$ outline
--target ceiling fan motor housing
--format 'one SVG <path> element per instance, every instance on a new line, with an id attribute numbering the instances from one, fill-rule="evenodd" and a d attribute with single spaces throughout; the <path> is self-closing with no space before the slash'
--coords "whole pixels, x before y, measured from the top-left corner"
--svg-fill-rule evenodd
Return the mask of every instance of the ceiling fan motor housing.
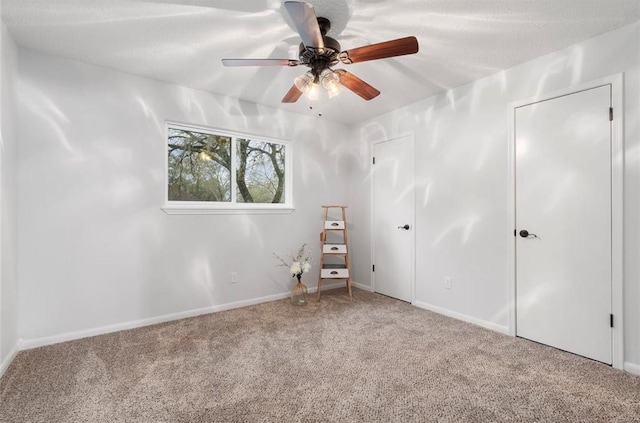
<path id="1" fill-rule="evenodd" d="M 311 68 L 313 74 L 317 76 L 325 69 L 338 63 L 338 55 L 341 51 L 341 47 L 338 41 L 333 38 L 325 35 L 330 28 L 330 22 L 327 18 L 319 17 L 317 19 L 323 39 L 324 48 L 307 47 L 302 43 L 300 43 L 299 50 L 299 58 L 301 62 Z"/>

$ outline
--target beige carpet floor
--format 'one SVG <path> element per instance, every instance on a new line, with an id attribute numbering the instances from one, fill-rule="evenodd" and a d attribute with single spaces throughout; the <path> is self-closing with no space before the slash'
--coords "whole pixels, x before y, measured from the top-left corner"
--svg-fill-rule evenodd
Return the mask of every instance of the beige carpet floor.
<path id="1" fill-rule="evenodd" d="M 300 309 L 281 301 L 55 345 L 21 352 L 0 381 L 0 422 L 428 422 L 640 422 L 640 379 L 602 364 L 522 339 L 510 337 L 426 311 L 380 295 L 355 290 L 353 303 L 349 303 L 344 290 L 336 290 Z"/>

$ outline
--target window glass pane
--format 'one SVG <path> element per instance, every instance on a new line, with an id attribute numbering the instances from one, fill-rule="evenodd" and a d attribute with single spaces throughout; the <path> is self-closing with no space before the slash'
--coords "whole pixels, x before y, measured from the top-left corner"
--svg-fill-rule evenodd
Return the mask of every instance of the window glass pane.
<path id="1" fill-rule="evenodd" d="M 285 146 L 281 144 L 245 139 L 237 139 L 236 152 L 236 165 L 237 203 L 274 203 L 281 204 L 285 203 Z"/>
<path id="2" fill-rule="evenodd" d="M 231 202 L 231 138 L 229 137 L 169 128 L 168 135 L 168 200 L 173 201 L 198 201 Z"/>

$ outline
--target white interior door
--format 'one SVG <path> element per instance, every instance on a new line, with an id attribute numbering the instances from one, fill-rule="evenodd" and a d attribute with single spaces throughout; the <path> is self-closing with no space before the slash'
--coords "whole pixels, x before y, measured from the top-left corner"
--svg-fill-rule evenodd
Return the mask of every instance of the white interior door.
<path id="1" fill-rule="evenodd" d="M 609 120 L 609 109 L 611 105 L 611 85 L 599 87 L 517 108 L 515 113 L 516 233 L 516 335 L 610 364 L 612 359 L 612 330 L 610 325 L 612 276 L 611 245 L 611 124 Z"/>
<path id="2" fill-rule="evenodd" d="M 374 174 L 373 241 L 374 285 L 375 291 L 411 303 L 413 294 L 414 242 L 414 173 L 413 136 L 407 136 L 401 138 L 374 144 Z"/>

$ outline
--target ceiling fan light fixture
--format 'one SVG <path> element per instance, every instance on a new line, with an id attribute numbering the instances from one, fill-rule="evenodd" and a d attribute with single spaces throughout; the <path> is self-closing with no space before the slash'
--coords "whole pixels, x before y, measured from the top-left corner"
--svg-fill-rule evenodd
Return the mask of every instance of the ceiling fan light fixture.
<path id="1" fill-rule="evenodd" d="M 327 68 L 322 71 L 320 75 L 320 82 L 323 88 L 330 92 L 335 91 L 340 85 L 340 79 L 338 74 L 331 69 Z"/>
<path id="2" fill-rule="evenodd" d="M 309 91 L 313 83 L 315 78 L 313 74 L 309 71 L 295 78 L 294 83 L 297 89 L 304 93 L 305 92 Z"/>

